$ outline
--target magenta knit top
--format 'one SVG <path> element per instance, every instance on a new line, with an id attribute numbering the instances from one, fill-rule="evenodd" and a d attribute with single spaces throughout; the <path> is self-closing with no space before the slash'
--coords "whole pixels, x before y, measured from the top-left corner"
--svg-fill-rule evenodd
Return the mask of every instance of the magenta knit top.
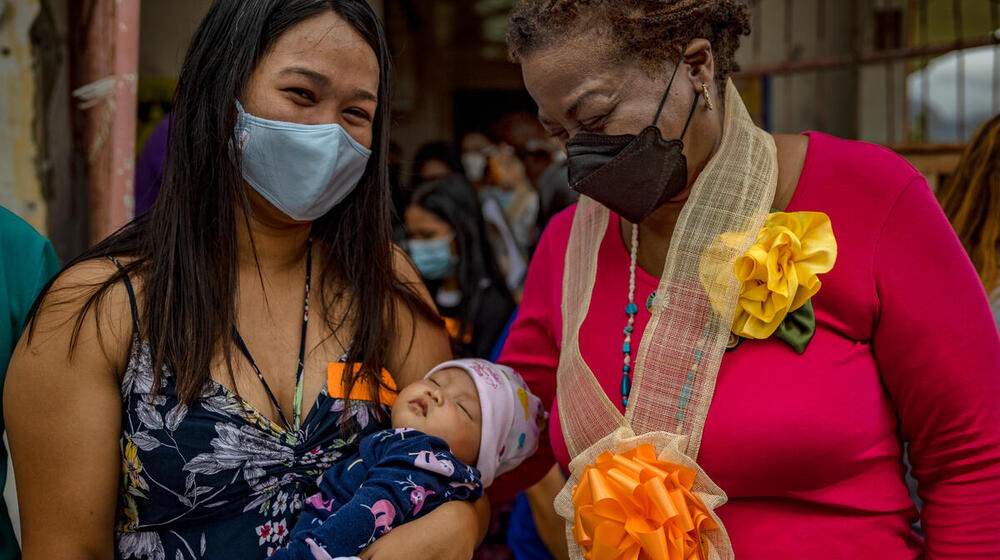
<path id="1" fill-rule="evenodd" d="M 985 294 L 973 268 L 922 176 L 895 153 L 877 146 L 812 133 L 798 188 L 786 211 L 823 211 L 830 217 L 839 249 L 836 264 L 813 299 L 817 326 L 815 336 L 802 356 L 780 340 L 746 341 L 724 356 L 697 461 L 730 498 L 718 512 L 728 531 L 738 559 L 827 559 L 1000 558 L 1000 340 Z M 569 459 L 560 426 L 555 387 L 562 332 L 560 305 L 565 255 L 575 207 L 552 219 L 532 260 L 521 306 L 500 360 L 519 372 L 550 408 L 549 445 L 491 490 L 494 498 L 536 481 L 557 460 L 565 472 Z M 623 330 L 626 324 L 629 260 L 615 215 L 599 250 L 598 274 L 589 313 L 579 333 L 582 355 L 611 399 L 620 406 Z M 639 306 L 632 346 L 637 347 L 649 317 L 644 304 L 659 279 L 637 270 L 635 301 Z M 904 441 L 919 485 L 926 544 L 910 532 L 918 516 L 904 481 Z"/>

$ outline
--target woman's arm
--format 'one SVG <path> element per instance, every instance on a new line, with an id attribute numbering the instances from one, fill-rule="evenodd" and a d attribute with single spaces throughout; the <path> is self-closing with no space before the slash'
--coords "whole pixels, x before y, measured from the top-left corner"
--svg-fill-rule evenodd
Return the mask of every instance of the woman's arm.
<path id="1" fill-rule="evenodd" d="M 484 536 L 488 527 L 490 512 L 488 501 L 485 497 L 474 503 L 458 501 L 443 504 L 425 516 L 396 528 L 376 541 L 360 555 L 365 560 L 396 560 L 403 558 L 410 560 L 469 560 Z"/>
<path id="2" fill-rule="evenodd" d="M 883 380 L 899 417 L 902 437 L 910 443 L 909 452 L 920 495 L 925 502 L 921 520 L 926 534 L 926 558 L 1000 558 L 1000 341 L 982 287 L 967 256 L 923 179 L 918 177 L 900 195 L 886 221 L 877 246 L 874 266 L 879 311 L 872 345 Z"/>
<path id="3" fill-rule="evenodd" d="M 8 372 L 4 395 L 5 418 L 15 473 L 21 521 L 24 560 L 62 558 L 78 560 L 109 559 L 113 557 L 113 533 L 121 459 L 119 450 L 121 406 L 118 372 L 123 370 L 132 325 L 127 296 L 122 286 L 112 288 L 97 312 L 92 308 L 84 317 L 76 347 L 71 349 L 70 342 L 78 312 L 95 284 L 108 277 L 112 263 L 85 263 L 70 270 L 57 280 L 35 318 L 33 337 L 25 333 L 15 351 Z"/>

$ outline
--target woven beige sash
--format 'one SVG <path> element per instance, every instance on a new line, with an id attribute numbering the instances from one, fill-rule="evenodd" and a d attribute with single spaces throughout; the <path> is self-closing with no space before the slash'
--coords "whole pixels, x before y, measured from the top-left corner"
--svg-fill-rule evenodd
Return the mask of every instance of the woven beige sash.
<path id="1" fill-rule="evenodd" d="M 733 263 L 752 245 L 768 214 L 777 182 L 776 150 L 772 137 L 754 125 L 731 80 L 726 86 L 724 130 L 721 145 L 697 179 L 677 221 L 649 321 L 638 349 L 629 404 L 624 416 L 616 409 L 581 356 L 578 333 L 588 312 L 597 272 L 597 255 L 610 218 L 607 208 L 583 196 L 575 214 L 567 250 L 562 295 L 563 341 L 558 370 L 557 392 L 562 429 L 571 460 L 571 477 L 555 501 L 556 510 L 567 520 L 567 536 L 573 558 L 583 558 L 569 531 L 573 518 L 572 490 L 584 468 L 605 450 L 620 452 L 647 442 L 653 443 L 661 459 L 693 468 L 699 473 L 693 490 L 711 510 L 726 502 L 725 495 L 696 464 L 705 421 L 714 392 L 716 378 L 729 337 L 740 288 L 733 272 Z M 710 559 L 723 559 L 733 557 L 725 529 L 710 532 Z M 621 345 L 622 338 L 607 341 L 608 349 Z M 620 305 L 626 304 L 623 291 Z"/>

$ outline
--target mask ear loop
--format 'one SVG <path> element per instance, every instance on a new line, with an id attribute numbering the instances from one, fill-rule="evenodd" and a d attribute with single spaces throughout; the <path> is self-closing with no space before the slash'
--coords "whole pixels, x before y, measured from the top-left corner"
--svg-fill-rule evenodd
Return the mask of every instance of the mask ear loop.
<path id="1" fill-rule="evenodd" d="M 669 81 L 667 89 L 660 101 L 656 114 L 652 123 L 652 125 L 656 128 L 667 99 L 677 72 L 681 63 L 680 59 L 676 64 Z"/>
<path id="2" fill-rule="evenodd" d="M 699 97 L 697 93 L 696 93 L 686 122 L 680 138 L 682 141 L 685 136 L 694 114 L 698 105 L 698 101 Z"/>

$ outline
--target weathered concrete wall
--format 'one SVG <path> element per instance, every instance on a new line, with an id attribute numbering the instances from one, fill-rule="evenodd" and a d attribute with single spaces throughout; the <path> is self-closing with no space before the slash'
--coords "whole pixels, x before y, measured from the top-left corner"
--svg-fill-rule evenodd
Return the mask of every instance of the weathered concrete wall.
<path id="1" fill-rule="evenodd" d="M 211 4 L 211 0 L 171 0 L 170 2 L 158 1 L 143 2 L 141 14 L 140 51 L 139 73 L 142 78 L 176 78 L 179 74 L 180 68 L 190 40 Z M 381 18 L 384 14 L 383 0 L 367 0 Z"/>
<path id="2" fill-rule="evenodd" d="M 48 235 L 62 261 L 67 262 L 88 247 L 88 212 L 82 161 L 77 158 L 74 149 L 73 116 L 70 89 L 69 17 L 68 4 L 71 0 L 41 0 L 41 10 L 33 28 L 38 92 L 36 96 L 36 138 L 40 156 L 39 174 L 46 201 L 49 220 Z"/>
<path id="3" fill-rule="evenodd" d="M 52 241 L 58 255 L 65 262 L 87 247 L 87 207 L 82 165 L 75 156 L 70 93 L 69 17 L 67 0 L 0 0 L 0 126 L 0 203 L 24 218 Z"/>
<path id="4" fill-rule="evenodd" d="M 30 31 L 40 11 L 40 0 L 0 1 L 0 203 L 25 219 L 41 232 L 48 231 L 48 216 L 38 172 L 39 154 L 34 134 L 34 121 L 36 114 L 36 78 L 33 67 Z"/>
<path id="5" fill-rule="evenodd" d="M 171 2 L 153 1 L 143 3 L 141 13 L 139 73 L 141 78 L 177 78 L 190 40 L 211 4 L 211 0 L 172 0 Z"/>

